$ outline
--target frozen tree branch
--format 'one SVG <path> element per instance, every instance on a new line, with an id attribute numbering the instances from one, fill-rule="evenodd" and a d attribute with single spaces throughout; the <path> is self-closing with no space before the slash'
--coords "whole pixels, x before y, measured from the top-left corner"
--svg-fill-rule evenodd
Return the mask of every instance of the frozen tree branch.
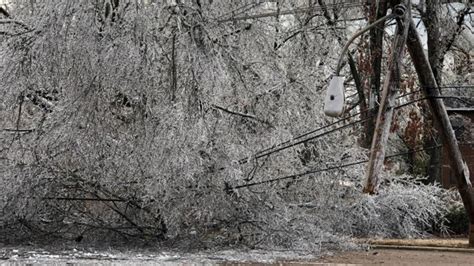
<path id="1" fill-rule="evenodd" d="M 264 120 L 258 118 L 252 115 L 242 113 L 230 110 L 214 104 L 213 103 L 212 107 L 219 110 L 223 111 L 229 114 L 236 115 L 245 118 L 257 121 L 264 124 L 269 125 L 270 125 L 270 123 Z"/>
<path id="2" fill-rule="evenodd" d="M 28 26 L 24 23 L 20 21 L 12 19 L 0 19 L 0 25 L 13 24 L 17 25 L 28 31 L 30 31 L 31 30 L 29 26 Z"/>

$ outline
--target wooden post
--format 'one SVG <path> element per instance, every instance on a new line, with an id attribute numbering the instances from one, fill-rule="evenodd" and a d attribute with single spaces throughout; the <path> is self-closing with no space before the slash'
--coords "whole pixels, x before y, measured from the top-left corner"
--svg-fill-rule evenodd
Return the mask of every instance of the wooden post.
<path id="1" fill-rule="evenodd" d="M 453 162 L 453 166 L 457 183 L 457 188 L 459 192 L 470 221 L 469 242 L 469 247 L 474 247 L 474 191 L 469 179 L 469 171 L 463 160 L 454 131 L 451 124 L 442 99 L 438 98 L 440 94 L 436 80 L 427 57 L 424 52 L 422 43 L 413 20 L 410 20 L 407 44 L 409 53 L 413 62 L 421 85 L 428 99 L 434 117 L 437 121 L 437 124 L 440 128 L 441 136 L 444 142 L 447 146 L 447 151 Z"/>
<path id="2" fill-rule="evenodd" d="M 363 191 L 366 193 L 373 194 L 377 192 L 380 181 L 380 175 L 382 171 L 385 158 L 385 149 L 389 134 L 395 105 L 396 93 L 399 86 L 400 78 L 400 67 L 408 32 L 408 27 L 410 16 L 410 8 L 408 5 L 404 17 L 397 19 L 398 23 L 395 33 L 395 37 L 392 44 L 392 52 L 384 82 L 381 101 L 378 112 L 374 134 L 372 139 L 371 152 L 367 169 L 367 173 L 366 180 Z"/>

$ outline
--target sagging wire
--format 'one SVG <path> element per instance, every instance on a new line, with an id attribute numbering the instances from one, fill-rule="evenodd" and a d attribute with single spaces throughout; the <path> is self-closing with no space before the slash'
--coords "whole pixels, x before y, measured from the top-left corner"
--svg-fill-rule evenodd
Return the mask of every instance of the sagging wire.
<path id="1" fill-rule="evenodd" d="M 287 15 L 300 13 L 304 13 L 310 11 L 323 11 L 323 7 L 312 7 L 308 8 L 306 7 L 304 8 L 295 8 L 290 10 L 286 10 L 275 12 L 271 12 L 252 15 L 237 17 L 233 17 L 225 19 L 217 19 L 217 21 L 221 23 L 225 22 L 252 19 L 262 18 L 269 17 L 274 17 L 278 15 Z M 332 8 L 330 7 L 337 8 L 353 8 L 367 5 L 365 2 L 349 2 L 349 1 L 345 3 L 328 4 L 325 8 Z"/>
<path id="2" fill-rule="evenodd" d="M 352 166 L 363 164 L 368 162 L 370 160 L 366 159 L 336 166 L 332 166 L 324 168 L 318 169 L 312 169 L 304 172 L 266 180 L 249 183 L 234 186 L 230 186 L 227 182 L 223 183 L 225 184 L 224 192 L 231 193 L 235 190 L 243 188 L 256 186 L 259 185 L 271 183 L 278 182 L 289 179 L 295 180 L 304 176 L 308 176 L 308 175 L 317 173 L 335 170 Z M 387 159 L 407 155 L 416 152 L 424 151 L 442 147 L 441 145 L 439 145 L 421 149 L 412 150 L 400 153 L 389 155 L 385 157 Z"/>
<path id="3" fill-rule="evenodd" d="M 262 151 L 256 154 L 253 158 L 255 161 L 259 158 L 271 155 L 272 154 L 318 138 L 341 130 L 355 124 L 361 123 L 376 115 L 373 114 L 363 119 L 358 120 L 315 136 L 292 143 L 293 140 L 298 139 L 323 129 L 330 127 L 330 126 L 349 119 L 364 112 L 360 112 L 350 116 L 303 134 L 293 139 L 276 145 L 276 147 L 281 146 L 275 150 L 271 148 Z M 244 184 L 232 187 L 227 183 L 225 183 L 225 189 L 228 193 L 231 190 L 273 182 L 279 181 L 292 178 L 295 179 L 299 177 L 314 173 L 333 170 L 356 165 L 368 162 L 368 160 L 363 160 L 342 165 L 329 167 L 321 169 L 311 170 L 301 173 L 282 177 L 274 179 Z M 398 105 L 394 109 L 399 109 L 424 100 L 432 98 L 440 99 L 447 98 L 453 98 L 458 99 L 458 97 L 444 96 L 439 96 L 437 97 L 424 97 Z M 386 158 L 390 158 L 424 150 L 442 147 L 439 145 L 428 148 L 419 150 L 411 150 L 407 152 L 386 156 Z M 397 99 L 423 91 L 421 89 L 398 96 Z M 253 177 L 245 179 L 248 183 Z M 287 143 L 291 143 L 290 145 L 282 146 Z M 248 161 L 248 158 L 247 161 L 238 161 L 244 163 Z M 364 111 L 368 112 L 369 110 Z"/>
<path id="4" fill-rule="evenodd" d="M 341 130 L 351 126 L 357 124 L 364 122 L 375 116 L 377 114 L 370 114 L 366 117 L 350 123 L 319 134 L 314 136 L 303 139 L 302 138 L 312 134 L 328 128 L 332 126 L 348 120 L 362 114 L 365 114 L 377 108 L 373 107 L 356 113 L 323 126 L 307 132 L 297 136 L 291 139 L 272 146 L 268 148 L 256 152 L 253 156 L 249 156 L 238 161 L 239 164 L 244 164 L 258 159 L 287 149 L 306 142 L 316 139 Z M 448 98 L 455 99 L 462 101 L 466 103 L 471 104 L 472 103 L 467 101 L 463 99 L 474 99 L 471 97 L 449 96 L 437 96 L 439 97 L 427 96 L 429 97 L 424 97 L 411 101 L 399 105 L 393 108 L 395 109 L 399 109 L 417 102 L 432 98 L 439 99 L 444 99 Z M 423 88 L 415 91 L 404 94 L 397 97 L 396 99 L 400 99 L 410 95 L 418 93 L 423 91 Z"/>
<path id="5" fill-rule="evenodd" d="M 320 131 L 328 128 L 332 126 L 348 120 L 362 114 L 364 114 L 375 109 L 374 107 L 356 113 L 346 117 L 320 127 L 297 136 L 291 139 L 272 146 L 268 148 L 261 150 L 257 152 L 252 156 L 247 157 L 239 160 L 239 164 L 244 164 L 253 160 L 258 159 L 289 148 L 306 142 L 326 135 L 340 130 L 356 124 L 364 122 L 371 118 L 375 116 L 375 114 L 369 114 L 366 118 L 358 120 L 323 133 L 302 140 L 298 140 L 307 136 Z M 397 97 L 397 99 L 419 92 L 419 91 L 415 92 L 409 93 Z M 408 105 L 413 103 L 409 102 Z M 399 108 L 398 106 L 394 108 Z M 400 106 L 402 107 L 406 105 Z"/>

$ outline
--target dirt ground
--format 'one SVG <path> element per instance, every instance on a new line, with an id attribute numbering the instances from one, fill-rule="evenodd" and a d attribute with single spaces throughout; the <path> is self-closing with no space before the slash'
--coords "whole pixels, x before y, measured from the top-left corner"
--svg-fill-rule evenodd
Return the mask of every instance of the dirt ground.
<path id="1" fill-rule="evenodd" d="M 474 265 L 474 253 L 449 252 L 408 250 L 398 250 L 384 249 L 382 250 L 375 249 L 368 251 L 363 251 L 347 252 L 328 257 L 324 257 L 316 262 L 319 263 L 342 264 L 383 265 Z"/>
<path id="2" fill-rule="evenodd" d="M 364 244 L 369 244 L 374 247 L 379 246 L 384 248 L 373 248 L 367 251 L 357 251 L 340 253 L 333 256 L 327 256 L 316 261 L 319 263 L 344 264 L 381 265 L 438 265 L 474 265 L 474 250 L 467 249 L 469 241 L 465 238 L 452 238 L 448 239 L 436 238 L 434 239 L 361 239 L 355 241 Z M 403 247 L 408 249 L 399 249 L 395 247 Z"/>

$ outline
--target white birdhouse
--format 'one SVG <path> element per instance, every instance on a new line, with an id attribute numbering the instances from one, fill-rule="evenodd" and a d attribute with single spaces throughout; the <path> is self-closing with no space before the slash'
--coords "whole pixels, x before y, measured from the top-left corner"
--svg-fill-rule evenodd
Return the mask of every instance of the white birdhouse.
<path id="1" fill-rule="evenodd" d="M 328 116 L 335 117 L 339 116 L 343 113 L 344 109 L 345 102 L 344 89 L 344 76 L 333 76 L 329 84 L 326 95 L 324 106 L 324 113 Z"/>

